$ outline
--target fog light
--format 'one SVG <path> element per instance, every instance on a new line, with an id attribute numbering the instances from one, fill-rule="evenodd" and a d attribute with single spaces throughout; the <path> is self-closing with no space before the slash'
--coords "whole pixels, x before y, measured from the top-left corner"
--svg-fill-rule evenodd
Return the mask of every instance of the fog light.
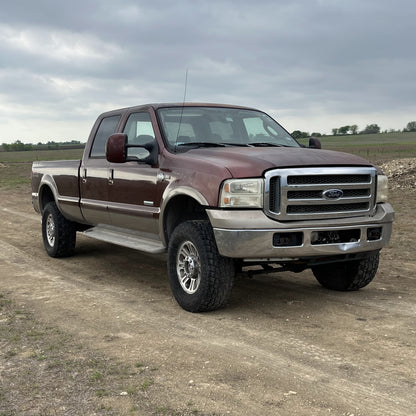
<path id="1" fill-rule="evenodd" d="M 368 228 L 367 231 L 367 240 L 370 241 L 380 240 L 382 235 L 382 227 L 376 227 L 372 228 Z"/>
<path id="2" fill-rule="evenodd" d="M 278 247 L 286 247 L 301 246 L 303 243 L 303 233 L 301 232 L 292 232 L 288 233 L 275 233 L 273 236 L 273 246 Z"/>

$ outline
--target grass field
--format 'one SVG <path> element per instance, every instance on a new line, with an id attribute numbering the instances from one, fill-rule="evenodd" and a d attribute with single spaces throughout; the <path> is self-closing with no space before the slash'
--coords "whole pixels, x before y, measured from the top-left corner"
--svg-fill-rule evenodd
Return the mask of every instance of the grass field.
<path id="1" fill-rule="evenodd" d="M 42 150 L 24 151 L 4 152 L 0 152 L 0 162 L 5 163 L 13 163 L 30 162 L 40 160 L 60 160 L 81 159 L 83 153 L 83 149 L 63 149 L 59 150 Z"/>
<path id="2" fill-rule="evenodd" d="M 0 152 L 0 188 L 12 189 L 19 186 L 30 184 L 31 167 L 32 161 L 43 160 L 60 160 L 81 159 L 83 151 L 83 149 L 65 149 L 61 150 L 43 150 L 29 151 L 7 152 Z"/>
<path id="3" fill-rule="evenodd" d="M 65 149 L 61 150 L 35 150 L 19 152 L 0 152 L 0 188 L 12 189 L 20 186 L 30 184 L 30 176 L 32 168 L 32 162 L 36 160 L 60 160 L 81 159 L 82 155 L 83 149 Z"/>
<path id="4" fill-rule="evenodd" d="M 323 149 L 341 151 L 354 154 L 365 158 L 375 163 L 388 160 L 405 158 L 410 157 L 416 157 L 416 132 L 408 132 L 404 133 L 386 133 L 362 135 L 336 136 L 325 136 L 320 138 Z M 308 142 L 308 139 L 302 139 L 298 141 L 306 146 Z"/>

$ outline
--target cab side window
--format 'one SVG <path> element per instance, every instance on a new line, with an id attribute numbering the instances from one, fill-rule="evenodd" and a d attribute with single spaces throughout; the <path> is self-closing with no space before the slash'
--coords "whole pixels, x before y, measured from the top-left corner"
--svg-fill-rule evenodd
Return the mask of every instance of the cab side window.
<path id="1" fill-rule="evenodd" d="M 127 144 L 143 145 L 150 142 L 155 139 L 155 136 L 150 116 L 148 112 L 132 113 L 128 119 L 125 127 L 123 133 L 127 134 Z M 128 148 L 128 157 L 135 156 L 139 158 L 146 157 L 148 153 L 145 149 L 139 148 Z"/>
<path id="2" fill-rule="evenodd" d="M 123 133 L 127 134 L 129 144 L 144 144 L 155 138 L 153 127 L 151 121 L 150 115 L 146 112 L 141 113 L 134 113 L 130 115 L 128 119 L 125 127 Z"/>
<path id="3" fill-rule="evenodd" d="M 118 123 L 120 119 L 120 114 L 115 116 L 107 117 L 102 120 L 96 133 L 90 155 L 90 157 L 105 157 L 105 149 L 106 143 L 110 135 L 115 133 Z"/>

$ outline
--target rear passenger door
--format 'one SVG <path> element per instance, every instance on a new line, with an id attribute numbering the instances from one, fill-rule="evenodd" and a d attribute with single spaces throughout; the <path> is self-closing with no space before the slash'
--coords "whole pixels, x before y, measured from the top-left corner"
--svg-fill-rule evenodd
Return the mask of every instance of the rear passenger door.
<path id="1" fill-rule="evenodd" d="M 101 224 L 110 224 L 111 220 L 108 211 L 108 203 L 110 180 L 110 163 L 106 160 L 105 153 L 105 147 L 107 140 L 116 130 L 120 119 L 120 115 L 113 115 L 102 119 L 96 132 L 93 143 L 88 156 L 85 157 L 81 165 L 80 174 L 81 207 L 82 213 L 87 222 L 94 225 Z"/>
<path id="2" fill-rule="evenodd" d="M 113 178 L 109 187 L 109 209 L 112 225 L 151 234 L 157 235 L 161 196 L 166 183 L 162 184 L 158 179 L 159 168 L 137 160 L 120 164 L 114 163 L 110 164 L 110 171 Z M 150 115 L 147 111 L 130 113 L 123 131 L 127 136 L 128 143 L 142 145 L 156 139 Z M 145 157 L 149 153 L 141 148 L 128 148 L 128 157 L 135 156 L 139 159 Z"/>

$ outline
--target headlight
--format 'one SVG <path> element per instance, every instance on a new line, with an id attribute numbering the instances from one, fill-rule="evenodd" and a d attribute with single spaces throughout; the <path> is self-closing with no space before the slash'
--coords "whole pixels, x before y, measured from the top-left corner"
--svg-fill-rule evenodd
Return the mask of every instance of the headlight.
<path id="1" fill-rule="evenodd" d="M 387 176 L 383 175 L 377 175 L 377 203 L 386 202 L 387 202 L 388 198 L 388 180 Z"/>
<path id="2" fill-rule="evenodd" d="M 262 208 L 263 206 L 263 179 L 232 179 L 230 180 L 226 180 L 223 184 L 220 195 L 220 207 L 242 207 L 255 208 L 253 207 Z"/>

